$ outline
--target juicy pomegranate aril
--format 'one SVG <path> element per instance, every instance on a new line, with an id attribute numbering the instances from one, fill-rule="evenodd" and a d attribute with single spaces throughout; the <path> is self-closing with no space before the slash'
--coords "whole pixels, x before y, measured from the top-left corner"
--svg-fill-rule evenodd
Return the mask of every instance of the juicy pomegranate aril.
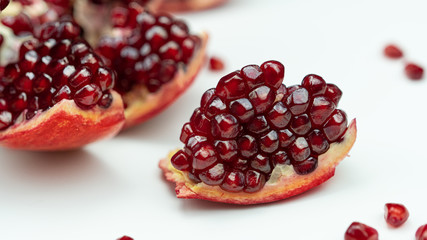
<path id="1" fill-rule="evenodd" d="M 348 228 L 345 233 L 344 238 L 346 240 L 378 240 L 378 234 L 377 230 L 365 224 L 358 222 L 353 222 Z"/>
<path id="2" fill-rule="evenodd" d="M 80 36 L 80 28 L 72 22 L 63 21 L 48 23 L 42 26 L 40 33 L 36 38 L 29 40 L 34 43 L 30 45 L 23 44 L 20 51 L 21 58 L 16 62 L 8 64 L 0 81 L 0 144 L 10 148 L 34 150 L 60 150 L 76 148 L 97 140 L 115 135 L 122 127 L 124 123 L 124 111 L 121 97 L 113 90 L 115 74 L 105 66 L 100 57 L 96 55 L 88 44 Z"/>
<path id="3" fill-rule="evenodd" d="M 127 5 L 118 7 L 124 14 L 112 16 L 110 34 L 103 35 L 97 43 L 97 52 L 107 61 L 107 65 L 116 71 L 118 75 L 117 82 L 115 89 L 122 94 L 125 103 L 126 127 L 132 126 L 151 118 L 168 106 L 182 94 L 193 81 L 203 63 L 207 38 L 206 34 L 197 35 L 191 34 L 188 27 L 184 22 L 166 14 L 155 14 L 148 11 L 136 2 L 132 2 Z M 112 13 L 117 12 L 113 8 Z"/>
<path id="4" fill-rule="evenodd" d="M 357 129 L 354 119 L 347 128 L 347 118 L 345 112 L 335 108 L 342 94 L 336 85 L 326 83 L 321 77 L 313 74 L 306 76 L 300 85 L 288 87 L 282 84 L 284 76 L 284 66 L 276 61 L 268 61 L 259 66 L 251 64 L 221 78 L 216 88 L 207 90 L 202 97 L 200 107 L 195 110 L 189 122 L 184 125 L 180 138 L 185 145 L 183 149 L 173 152 L 165 159 L 161 160 L 160 167 L 164 172 L 167 179 L 176 183 L 176 193 L 179 198 L 195 198 L 221 202 L 241 204 L 252 204 L 270 202 L 296 195 L 322 183 L 334 175 L 335 167 L 348 153 L 355 141 Z"/>

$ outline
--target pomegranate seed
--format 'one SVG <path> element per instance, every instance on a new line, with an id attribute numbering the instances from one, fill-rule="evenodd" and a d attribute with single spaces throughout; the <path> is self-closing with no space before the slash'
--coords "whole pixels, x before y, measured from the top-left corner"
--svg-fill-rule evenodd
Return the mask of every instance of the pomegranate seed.
<path id="1" fill-rule="evenodd" d="M 310 110 L 311 119 L 313 123 L 313 125 L 318 126 L 322 125 L 335 109 L 335 104 L 327 98 L 323 96 L 314 97 Z"/>
<path id="2" fill-rule="evenodd" d="M 71 92 L 70 88 L 66 85 L 62 87 L 55 93 L 55 94 L 53 98 L 53 104 L 55 104 L 59 102 L 64 99 L 71 99 Z"/>
<path id="3" fill-rule="evenodd" d="M 82 67 L 79 69 L 77 69 L 73 75 L 69 80 L 69 86 L 73 88 L 73 89 L 77 89 L 85 85 L 90 83 L 92 78 L 91 71 L 86 67 Z"/>
<path id="4" fill-rule="evenodd" d="M 218 96 L 225 99 L 229 101 L 244 97 L 245 97 L 245 91 L 246 91 L 244 82 L 242 78 L 239 73 L 235 72 L 233 72 L 221 78 L 216 88 L 216 92 Z"/>
<path id="5" fill-rule="evenodd" d="M 187 155 L 181 150 L 180 150 L 172 157 L 173 161 L 171 161 L 172 165 L 177 169 L 182 171 L 189 170 L 190 168 L 190 163 Z"/>
<path id="6" fill-rule="evenodd" d="M 347 123 L 347 117 L 344 111 L 338 109 L 334 111 L 332 115 L 326 123 L 325 122 L 324 131 L 325 135 L 330 142 L 333 142 L 339 139 L 344 133 L 346 129 Z"/>
<path id="7" fill-rule="evenodd" d="M 256 171 L 252 170 L 248 170 L 245 175 L 245 179 L 246 187 L 244 190 L 246 192 L 251 193 L 259 191 L 264 185 L 266 181 L 265 176 L 262 174 Z"/>
<path id="8" fill-rule="evenodd" d="M 308 141 L 310 145 L 313 152 L 319 155 L 323 154 L 324 153 L 328 150 L 330 145 L 329 144 L 326 138 L 320 130 L 316 129 L 315 128 L 308 136 Z"/>
<path id="9" fill-rule="evenodd" d="M 246 123 L 252 120 L 255 115 L 255 112 L 251 103 L 247 98 L 242 98 L 231 102 L 230 105 L 230 111 L 233 115 L 237 117 L 240 122 L 245 123 Z"/>
<path id="10" fill-rule="evenodd" d="M 194 156 L 192 164 L 192 168 L 198 170 L 203 170 L 217 162 L 217 159 L 214 147 L 211 144 L 207 143 L 202 143 L 199 149 L 194 152 Z"/>
<path id="11" fill-rule="evenodd" d="M 284 76 L 284 71 L 285 73 L 284 67 L 280 62 L 276 61 L 267 61 L 260 66 L 264 74 L 264 77 L 266 85 L 275 89 L 279 88 L 282 83 Z"/>
<path id="12" fill-rule="evenodd" d="M 220 186 L 223 189 L 230 192 L 238 192 L 242 190 L 245 186 L 245 176 L 242 171 L 237 170 L 233 170 L 235 171 L 228 172 L 226 175 L 224 180 Z"/>
<path id="13" fill-rule="evenodd" d="M 345 240 L 378 240 L 378 231 L 373 228 L 369 226 L 359 222 L 353 222 L 348 228 L 345 233 Z"/>
<path id="14" fill-rule="evenodd" d="M 308 133 L 311 129 L 311 123 L 308 115 L 307 114 L 303 114 L 301 115 L 295 116 L 291 121 L 290 128 L 294 134 L 295 133 L 297 135 L 302 136 Z"/>
<path id="15" fill-rule="evenodd" d="M 97 85 L 93 84 L 88 84 L 83 87 L 77 91 L 76 92 L 74 98 L 74 100 L 78 106 L 80 106 L 83 108 L 89 108 L 96 104 L 101 97 L 102 93 L 100 89 Z"/>
<path id="16" fill-rule="evenodd" d="M 309 103 L 309 95 L 308 91 L 304 88 L 299 88 L 292 92 L 286 100 L 286 103 L 293 115 L 298 115 L 304 113 L 308 107 Z"/>
<path id="17" fill-rule="evenodd" d="M 219 140 L 214 142 L 216 150 L 221 160 L 222 160 L 226 162 L 231 162 L 235 160 L 237 158 L 238 150 L 237 142 L 233 140 L 222 140 L 224 141 Z"/>
<path id="18" fill-rule="evenodd" d="M 188 138 L 192 136 L 193 136 L 194 132 L 190 124 L 191 123 L 187 123 L 183 126 L 180 137 L 180 141 L 185 144 L 186 143 L 187 143 Z"/>
<path id="19" fill-rule="evenodd" d="M 215 71 L 220 71 L 224 69 L 225 67 L 224 63 L 223 62 L 220 58 L 216 57 L 211 57 L 209 60 L 209 69 Z"/>
<path id="20" fill-rule="evenodd" d="M 318 164 L 318 160 L 317 159 L 313 157 L 310 157 L 306 159 L 293 165 L 294 169 L 297 174 L 304 175 L 308 174 L 312 172 L 316 169 Z"/>
<path id="21" fill-rule="evenodd" d="M 98 102 L 98 106 L 99 106 L 106 109 L 110 107 L 113 101 L 113 97 L 112 97 L 111 93 L 107 93 L 109 92 L 105 93 L 104 93 L 101 98 Z"/>
<path id="22" fill-rule="evenodd" d="M 321 77 L 317 75 L 313 74 L 311 74 L 304 77 L 304 78 L 301 85 L 306 89 L 307 89 L 309 93 L 313 96 L 324 94 L 326 90 L 327 86 L 325 80 Z"/>
<path id="23" fill-rule="evenodd" d="M 420 226 L 417 230 L 415 236 L 416 240 L 427 240 L 427 224 Z"/>
<path id="24" fill-rule="evenodd" d="M 341 91 L 336 85 L 332 84 L 327 84 L 326 92 L 325 93 L 325 97 L 326 97 L 332 101 L 335 105 L 336 106 L 337 106 L 340 99 L 341 99 L 342 93 Z"/>
<path id="25" fill-rule="evenodd" d="M 126 236 L 124 236 L 118 239 L 119 240 L 133 240 L 133 238 Z"/>
<path id="26" fill-rule="evenodd" d="M 271 107 L 275 100 L 275 94 L 269 87 L 265 86 L 261 86 L 253 90 L 249 93 L 249 99 L 253 105 L 256 113 L 258 114 L 263 113 L 268 109 Z"/>
<path id="27" fill-rule="evenodd" d="M 230 139 L 234 138 L 238 135 L 239 131 L 239 125 L 237 120 L 233 115 L 229 114 L 221 114 L 216 116 L 215 116 L 212 122 L 212 135 L 215 137 L 219 137 L 223 139 Z"/>
<path id="28" fill-rule="evenodd" d="M 400 48 L 395 45 L 391 44 L 389 45 L 388 45 L 384 48 L 384 52 L 385 56 L 389 58 L 396 59 L 401 58 L 403 55 L 403 53 Z"/>
<path id="29" fill-rule="evenodd" d="M 223 182 L 226 173 L 224 167 L 224 165 L 220 163 L 219 163 L 206 170 L 201 172 L 199 175 L 200 180 L 206 184 L 209 185 L 217 185 Z"/>
<path id="30" fill-rule="evenodd" d="M 389 203 L 385 204 L 385 215 L 384 215 L 386 222 L 390 225 L 394 227 L 398 227 L 405 223 L 409 217 L 409 213 L 405 206 L 401 204 L 393 203 Z"/>
<path id="31" fill-rule="evenodd" d="M 256 87 L 260 86 L 264 84 L 264 78 L 262 70 L 259 66 L 255 65 L 250 65 L 246 66 L 241 69 L 241 73 L 243 78 L 250 89 L 254 89 Z"/>
<path id="32" fill-rule="evenodd" d="M 287 126 L 291 119 L 292 115 L 290 112 L 282 102 L 279 102 L 274 105 L 272 109 L 268 114 L 268 119 L 270 123 L 271 124 L 275 127 L 279 129 L 285 128 Z"/>
<path id="33" fill-rule="evenodd" d="M 184 148 L 172 157 L 172 162 L 176 164 L 178 170 L 182 168 L 195 183 L 200 182 L 221 187 L 224 191 L 235 192 L 243 191 L 249 193 L 259 191 L 270 177 L 275 165 L 292 165 L 295 173 L 301 175 L 309 174 L 316 170 L 319 163 L 318 156 L 328 151 L 330 144 L 340 140 L 347 127 L 347 119 L 344 112 L 336 108 L 342 94 L 340 90 L 333 84 L 328 84 L 319 76 L 312 74 L 305 77 L 301 84 L 287 88 L 282 83 L 285 68 L 276 61 L 269 61 L 260 67 L 256 65 L 248 65 L 221 78 L 216 87 L 208 90 L 204 93 L 200 102 L 200 107 L 195 110 L 189 122 L 184 125 L 181 132 L 180 140 L 185 144 Z"/>
<path id="34" fill-rule="evenodd" d="M 416 64 L 412 63 L 407 63 L 405 67 L 405 72 L 408 78 L 412 80 L 419 80 L 423 78 L 423 73 L 424 71 L 422 67 Z"/>
<path id="35" fill-rule="evenodd" d="M 270 158 L 261 154 L 257 154 L 251 162 L 250 165 L 253 169 L 260 171 L 264 173 L 270 173 L 272 169 L 270 163 Z"/>
<path id="36" fill-rule="evenodd" d="M 250 158 L 256 154 L 257 152 L 257 143 L 255 138 L 250 135 L 244 135 L 238 139 L 239 149 L 240 149 L 240 153 L 243 157 Z"/>
<path id="37" fill-rule="evenodd" d="M 294 162 L 301 162 L 303 161 L 309 157 L 311 152 L 308 144 L 304 137 L 298 137 L 290 146 L 289 148 L 289 152 Z"/>

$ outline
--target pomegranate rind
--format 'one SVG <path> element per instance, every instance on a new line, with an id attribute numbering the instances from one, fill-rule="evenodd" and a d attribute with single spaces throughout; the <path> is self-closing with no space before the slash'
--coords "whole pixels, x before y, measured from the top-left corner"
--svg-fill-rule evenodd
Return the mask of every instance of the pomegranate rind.
<path id="1" fill-rule="evenodd" d="M 178 0 L 159 0 L 155 1 L 151 1 L 156 3 L 155 5 L 151 6 L 151 8 L 157 11 L 168 12 L 184 12 L 195 11 L 206 10 L 208 9 L 217 7 L 227 2 L 229 0 L 184 0 L 186 1 Z"/>
<path id="2" fill-rule="evenodd" d="M 291 165 L 278 165 L 273 171 L 270 178 L 263 188 L 259 191 L 254 193 L 247 193 L 243 192 L 235 193 L 228 192 L 223 190 L 217 186 L 210 186 L 203 183 L 193 183 L 183 172 L 176 169 L 172 166 L 170 160 L 176 151 L 171 152 L 168 157 L 160 161 L 159 166 L 162 170 L 167 180 L 176 184 L 175 192 L 178 198 L 191 199 L 201 199 L 210 201 L 244 205 L 266 203 L 285 199 L 302 193 L 314 187 L 319 185 L 334 176 L 336 166 L 347 156 L 355 142 L 357 134 L 356 120 L 354 118 L 347 129 L 342 141 L 331 144 L 330 149 L 325 153 L 319 156 L 317 169 L 313 172 L 307 175 L 300 175 L 296 174 Z"/>
<path id="3" fill-rule="evenodd" d="M 125 111 L 125 117 L 126 119 L 125 128 L 131 127 L 143 122 L 155 116 L 164 110 L 182 95 L 187 88 L 193 83 L 204 62 L 206 55 L 206 47 L 208 36 L 205 32 L 199 35 L 201 39 L 201 43 L 200 47 L 188 65 L 185 72 L 181 70 L 177 73 L 173 80 L 168 83 L 163 85 L 156 93 L 149 93 L 145 87 L 138 87 L 123 96 L 126 103 L 129 103 Z"/>
<path id="4" fill-rule="evenodd" d="M 84 110 L 78 107 L 73 100 L 63 100 L 55 105 L 47 111 L 39 113 L 31 119 L 23 121 L 12 126 L 0 133 L 0 145 L 9 148 L 14 149 L 46 151 L 69 150 L 79 148 L 90 143 L 115 136 L 122 128 L 124 124 L 124 110 L 122 98 L 117 92 L 112 91 L 113 101 L 110 107 L 106 109 L 97 106 L 88 110 Z"/>

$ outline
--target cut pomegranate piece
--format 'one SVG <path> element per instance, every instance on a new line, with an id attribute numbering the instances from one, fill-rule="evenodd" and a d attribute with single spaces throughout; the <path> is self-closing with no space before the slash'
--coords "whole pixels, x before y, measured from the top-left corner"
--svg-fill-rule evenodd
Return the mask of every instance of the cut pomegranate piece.
<path id="1" fill-rule="evenodd" d="M 225 67 L 224 63 L 220 58 L 216 57 L 215 58 L 214 56 L 209 59 L 209 69 L 213 71 L 220 71 L 224 69 Z"/>
<path id="2" fill-rule="evenodd" d="M 3 87 L 0 93 L 0 98 L 4 103 L 0 115 L 0 144 L 9 148 L 35 150 L 60 150 L 77 148 L 97 140 L 113 136 L 121 129 L 124 123 L 124 111 L 121 97 L 115 91 L 109 90 L 113 87 L 94 81 L 100 78 L 111 78 L 111 71 L 105 67 L 103 61 L 98 61 L 95 65 L 84 61 L 85 57 L 81 58 L 78 54 L 73 52 L 76 46 L 85 46 L 85 56 L 91 55 L 96 56 L 92 49 L 84 40 L 80 39 L 78 27 L 67 21 L 45 23 L 41 29 L 42 34 L 39 39 L 33 38 L 33 46 L 29 49 L 24 44 L 20 51 L 23 57 L 16 62 L 12 62 L 5 67 L 5 75 L 1 78 L 0 83 Z M 106 70 L 101 75 L 99 69 Z M 39 71 L 42 65 L 43 71 Z"/>
<path id="3" fill-rule="evenodd" d="M 384 53 L 388 58 L 397 59 L 402 57 L 403 56 L 403 52 L 402 51 L 398 46 L 391 44 L 389 45 L 387 45 L 384 49 Z"/>
<path id="4" fill-rule="evenodd" d="M 408 63 L 405 67 L 405 72 L 408 78 L 409 78 L 412 80 L 419 80 L 423 78 L 423 73 L 424 71 L 422 67 L 414 63 Z"/>
<path id="5" fill-rule="evenodd" d="M 196 109 L 189 122 L 184 125 L 180 138 L 185 145 L 184 149 L 171 153 L 167 158 L 160 161 L 160 166 L 168 180 L 176 183 L 176 193 L 179 198 L 192 198 L 239 204 L 252 204 L 270 202 L 296 195 L 320 184 L 334 175 L 335 167 L 348 153 L 355 141 L 357 129 L 354 119 L 347 128 L 347 117 L 344 111 L 335 108 L 341 94 L 337 87 L 332 91 L 327 91 L 328 86 L 321 77 L 313 75 L 311 80 L 303 80 L 303 85 L 288 91 L 282 83 L 284 75 L 284 66 L 276 61 L 268 61 L 260 66 L 250 65 L 221 78 L 216 88 L 207 90 L 202 98 L 200 108 Z M 218 114 L 210 114 L 210 105 L 215 100 L 228 107 L 216 108 Z M 315 125 L 311 122 L 315 119 Z"/>
<path id="6" fill-rule="evenodd" d="M 385 204 L 385 212 L 384 216 L 387 223 L 392 226 L 394 227 L 398 227 L 405 223 L 409 217 L 409 213 L 407 209 L 404 205 L 395 203 L 389 203 Z"/>
<path id="7" fill-rule="evenodd" d="M 427 240 L 427 224 L 420 226 L 417 230 L 415 236 L 416 240 Z"/>
<path id="8" fill-rule="evenodd" d="M 365 224 L 358 222 L 353 222 L 348 228 L 345 233 L 345 235 L 344 239 L 347 240 L 378 240 L 378 234 L 377 230 Z"/>

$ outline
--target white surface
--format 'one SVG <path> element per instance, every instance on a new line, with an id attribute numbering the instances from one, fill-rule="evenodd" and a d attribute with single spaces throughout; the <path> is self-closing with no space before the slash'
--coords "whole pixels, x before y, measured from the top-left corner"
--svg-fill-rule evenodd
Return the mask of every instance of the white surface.
<path id="1" fill-rule="evenodd" d="M 216 74 L 203 70 L 192 87 L 174 105 L 151 121 L 123 133 L 113 139 L 91 145 L 80 151 L 61 153 L 33 153 L 0 149 L 0 239 L 63 240 L 114 240 L 126 234 L 136 239 L 189 239 L 343 239 L 343 234 L 352 221 L 360 221 L 375 227 L 379 232 L 381 239 L 413 239 L 417 227 L 427 223 L 426 191 L 427 173 L 427 159 L 425 155 L 426 117 L 427 79 L 413 83 L 403 75 L 403 61 L 388 60 L 382 56 L 382 49 L 388 42 L 395 42 L 404 48 L 407 58 L 427 67 L 427 35 L 425 30 L 427 2 L 423 0 L 415 1 L 364 0 L 356 1 L 328 0 L 288 0 L 266 1 L 231 0 L 229 4 L 214 10 L 182 15 L 189 21 L 193 29 L 206 30 L 211 34 L 209 53 L 222 57 L 226 61 L 227 70 Z M 270 204 L 245 207 L 227 205 L 195 200 L 183 200 L 175 198 L 173 187 L 163 179 L 158 162 L 169 150 L 181 146 L 178 140 L 181 127 L 189 118 L 205 89 L 214 86 L 222 75 L 251 63 L 259 64 L 268 59 L 278 59 L 286 65 L 285 84 L 298 84 L 307 73 L 315 73 L 340 86 L 344 93 L 340 107 L 358 120 L 359 135 L 350 157 L 339 165 L 335 177 L 321 186 L 300 196 Z M 389 229 L 383 218 L 383 205 L 388 202 L 403 202 L 411 213 L 407 223 L 398 229 Z"/>

